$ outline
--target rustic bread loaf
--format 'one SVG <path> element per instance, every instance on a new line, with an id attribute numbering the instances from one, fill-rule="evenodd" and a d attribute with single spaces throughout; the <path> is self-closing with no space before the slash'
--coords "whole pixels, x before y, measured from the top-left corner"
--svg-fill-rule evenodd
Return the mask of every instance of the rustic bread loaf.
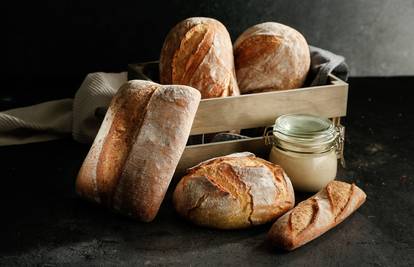
<path id="1" fill-rule="evenodd" d="M 242 94 L 249 93 L 297 88 L 302 86 L 306 78 L 310 65 L 310 54 L 308 45 L 305 39 L 299 32 L 292 28 L 285 25 L 273 22 L 267 22 L 253 26 L 249 28 L 239 36 L 234 45 L 234 51 L 236 74 L 239 87 Z"/>
<path id="2" fill-rule="evenodd" d="M 305 244 L 321 235 L 341 222 L 351 214 L 363 204 L 366 198 L 366 194 L 359 188 L 356 185 L 338 181 L 332 181 L 326 187 L 310 198 L 300 203 L 293 209 L 278 219 L 273 225 L 267 236 L 276 245 L 287 250 L 293 250 Z"/>
<path id="3" fill-rule="evenodd" d="M 187 219 L 199 225 L 223 229 L 229 229 L 244 228 L 265 223 L 273 220 L 294 207 L 294 193 L 290 180 L 280 167 L 262 159 L 255 157 L 253 153 L 244 152 L 211 159 L 191 168 L 186 176 L 181 179 L 174 192 L 173 199 L 174 206 L 178 213 Z"/>
<path id="4" fill-rule="evenodd" d="M 191 87 L 174 85 L 164 86 L 152 82 L 135 80 L 129 82 L 122 86 L 114 97 L 110 105 L 100 129 L 88 154 L 79 172 L 76 183 L 77 192 L 82 196 L 102 204 L 143 221 L 151 221 L 156 215 L 185 146 L 200 99 L 200 93 Z"/>
<path id="5" fill-rule="evenodd" d="M 179 84 L 192 86 L 200 91 L 203 98 L 222 97 L 226 96 L 239 95 L 239 91 L 235 75 L 233 52 L 232 43 L 229 34 L 224 26 L 219 21 L 209 18 L 196 17 L 186 19 L 178 24 L 170 31 L 165 40 L 160 57 L 160 80 L 162 84 Z"/>

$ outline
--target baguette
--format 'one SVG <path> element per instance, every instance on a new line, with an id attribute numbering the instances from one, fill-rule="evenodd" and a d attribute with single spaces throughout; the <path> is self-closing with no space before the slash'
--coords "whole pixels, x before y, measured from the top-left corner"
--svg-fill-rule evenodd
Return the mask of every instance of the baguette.
<path id="1" fill-rule="evenodd" d="M 206 98 L 230 96 L 240 94 L 235 76 L 235 72 L 232 43 L 229 34 L 224 25 L 215 19 L 200 17 L 196 17 L 186 19 L 178 24 L 170 31 L 165 40 L 160 57 L 160 80 L 162 84 L 179 84 L 191 86 L 197 89 L 201 92 L 202 98 Z"/>
<path id="2" fill-rule="evenodd" d="M 269 232 L 268 236 L 272 243 L 279 247 L 291 251 L 313 240 L 343 221 L 364 203 L 366 198 L 366 194 L 354 184 L 350 184 L 338 181 L 332 181 L 326 187 L 310 198 L 300 203 L 293 209 L 282 216 L 274 223 Z"/>
<path id="3" fill-rule="evenodd" d="M 200 93 L 191 87 L 174 85 L 164 86 L 152 82 L 135 80 L 129 82 L 122 86 L 114 97 L 110 105 L 100 129 L 90 150 L 79 172 L 76 183 L 76 188 L 79 195 L 142 221 L 152 221 L 157 213 L 173 175 L 174 171 L 183 152 L 200 99 Z"/>

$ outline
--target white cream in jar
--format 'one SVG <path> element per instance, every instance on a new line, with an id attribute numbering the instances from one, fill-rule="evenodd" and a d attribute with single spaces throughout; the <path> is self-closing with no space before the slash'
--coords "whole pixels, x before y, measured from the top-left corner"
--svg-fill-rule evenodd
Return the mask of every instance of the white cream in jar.
<path id="1" fill-rule="evenodd" d="M 315 192 L 320 190 L 336 177 L 338 156 L 337 157 L 339 131 L 330 120 L 314 116 L 301 114 L 287 114 L 279 117 L 275 122 L 273 129 L 271 138 L 273 146 L 270 153 L 269 160 L 274 163 L 280 165 L 285 171 L 291 180 L 294 189 L 300 191 Z"/>

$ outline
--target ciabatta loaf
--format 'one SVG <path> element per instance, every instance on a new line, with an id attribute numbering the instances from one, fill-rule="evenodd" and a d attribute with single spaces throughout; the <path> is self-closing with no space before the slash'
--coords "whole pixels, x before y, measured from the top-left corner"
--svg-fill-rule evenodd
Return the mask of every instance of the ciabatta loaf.
<path id="1" fill-rule="evenodd" d="M 91 148 L 79 172 L 76 183 L 77 192 L 82 196 L 145 222 L 153 220 L 157 213 L 179 160 L 183 152 L 200 99 L 200 93 L 191 87 L 174 85 L 164 86 L 152 82 L 135 80 L 127 83 L 121 87 L 113 99 Z"/>
<path id="2" fill-rule="evenodd" d="M 300 203 L 293 209 L 278 219 L 273 225 L 268 234 L 269 239 L 276 245 L 287 250 L 293 250 L 305 244 L 321 235 L 343 221 L 345 219 L 363 204 L 366 198 L 366 194 L 359 188 L 356 185 L 338 181 L 332 181 L 327 186 L 312 197 Z"/>
<path id="3" fill-rule="evenodd" d="M 170 31 L 165 40 L 160 57 L 160 80 L 162 84 L 178 84 L 191 86 L 199 90 L 203 98 L 222 97 L 226 96 L 239 95 L 239 91 L 235 75 L 233 52 L 232 43 L 228 32 L 224 26 L 218 21 L 214 19 L 201 17 L 195 17 L 186 19 L 178 24 Z"/>
<path id="4" fill-rule="evenodd" d="M 294 192 L 290 181 L 282 168 L 255 156 L 251 153 L 246 152 L 233 154 L 208 160 L 190 169 L 187 175 L 183 177 L 176 187 L 173 196 L 174 207 L 181 216 L 199 225 L 223 229 L 229 229 L 244 228 L 272 221 L 289 210 L 294 206 Z"/>

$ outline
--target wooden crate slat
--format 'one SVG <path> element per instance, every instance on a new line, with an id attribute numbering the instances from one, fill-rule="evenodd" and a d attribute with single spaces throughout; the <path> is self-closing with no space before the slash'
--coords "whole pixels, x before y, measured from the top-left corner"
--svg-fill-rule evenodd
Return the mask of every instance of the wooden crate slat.
<path id="1" fill-rule="evenodd" d="M 322 116 L 329 118 L 346 116 L 347 103 L 348 85 L 339 80 L 332 82 L 335 84 L 282 91 L 271 92 L 223 98 L 206 99 L 201 101 L 192 127 L 191 134 L 211 133 L 236 129 L 244 129 L 264 126 L 273 124 L 275 118 L 281 115 L 289 113 L 304 113 Z"/>

